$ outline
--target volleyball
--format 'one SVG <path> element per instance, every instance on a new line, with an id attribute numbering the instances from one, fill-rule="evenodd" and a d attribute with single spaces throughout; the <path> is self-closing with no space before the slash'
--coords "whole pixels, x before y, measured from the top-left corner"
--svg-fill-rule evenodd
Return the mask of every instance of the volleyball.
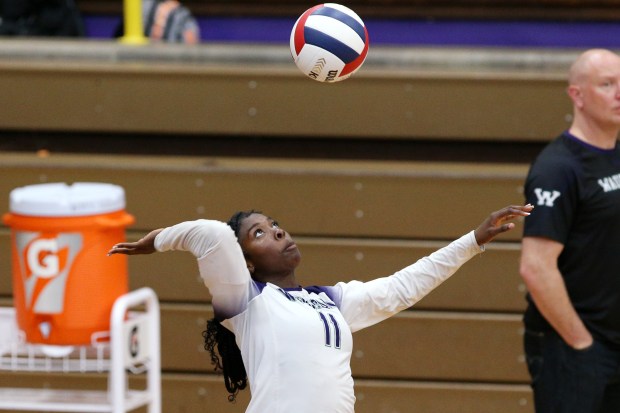
<path id="1" fill-rule="evenodd" d="M 369 38 L 365 24 L 357 14 L 347 7 L 333 3 L 326 3 L 317 5 L 305 11 L 297 20 L 291 31 L 290 42 L 290 48 L 293 59 L 298 68 L 308 77 L 319 82 L 337 82 L 348 78 L 359 70 L 367 56 L 369 45 Z"/>

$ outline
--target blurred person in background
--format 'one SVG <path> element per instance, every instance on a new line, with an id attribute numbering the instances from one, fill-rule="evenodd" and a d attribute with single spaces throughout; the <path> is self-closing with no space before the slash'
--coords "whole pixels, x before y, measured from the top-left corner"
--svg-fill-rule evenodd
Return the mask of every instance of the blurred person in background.
<path id="1" fill-rule="evenodd" d="M 569 70 L 567 91 L 573 105 L 573 119 L 570 128 L 546 146 L 533 163 L 525 182 L 526 201 L 536 206 L 536 211 L 525 219 L 520 272 L 528 288 L 528 307 L 524 316 L 525 331 L 524 346 L 537 413 L 620 413 L 620 146 L 617 141 L 620 130 L 620 55 L 608 50 L 592 49 L 580 54 Z"/>
<path id="2" fill-rule="evenodd" d="M 75 4 L 74 0 L 0 0 L 0 11 L 1 15 L 0 26 L 0 35 L 7 36 L 57 37 L 83 37 L 85 32 L 81 14 Z"/>
<path id="3" fill-rule="evenodd" d="M 142 23 L 144 34 L 150 41 L 156 43 L 161 42 L 168 43 L 191 44 L 199 44 L 201 37 L 200 28 L 196 19 L 191 10 L 176 0 L 142 0 L 141 4 L 142 8 Z M 119 25 L 115 30 L 114 37 L 121 37 L 124 33 L 124 20 Z"/>

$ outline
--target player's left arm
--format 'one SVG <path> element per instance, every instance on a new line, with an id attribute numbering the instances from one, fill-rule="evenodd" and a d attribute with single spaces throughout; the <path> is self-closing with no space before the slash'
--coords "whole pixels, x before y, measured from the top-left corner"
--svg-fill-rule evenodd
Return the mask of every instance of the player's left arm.
<path id="1" fill-rule="evenodd" d="M 347 283 L 339 283 L 341 290 L 340 309 L 353 331 L 367 327 L 383 320 L 415 304 L 456 272 L 461 266 L 484 250 L 483 245 L 489 242 L 499 234 L 513 229 L 515 225 L 512 220 L 519 217 L 527 216 L 534 207 L 530 205 L 523 206 L 509 206 L 490 214 L 478 227 L 442 248 L 388 277 L 379 278 L 365 283 L 354 281 Z"/>

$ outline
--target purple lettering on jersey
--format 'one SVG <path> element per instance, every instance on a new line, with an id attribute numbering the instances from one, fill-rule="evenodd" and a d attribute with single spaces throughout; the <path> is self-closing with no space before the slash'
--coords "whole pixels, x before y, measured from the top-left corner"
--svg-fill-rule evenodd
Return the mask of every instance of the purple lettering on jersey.
<path id="1" fill-rule="evenodd" d="M 330 286 L 309 286 L 303 288 L 310 293 L 314 293 L 318 295 L 324 293 L 331 299 L 334 304 L 338 307 L 340 306 L 340 296 L 339 291 L 337 288 Z"/>

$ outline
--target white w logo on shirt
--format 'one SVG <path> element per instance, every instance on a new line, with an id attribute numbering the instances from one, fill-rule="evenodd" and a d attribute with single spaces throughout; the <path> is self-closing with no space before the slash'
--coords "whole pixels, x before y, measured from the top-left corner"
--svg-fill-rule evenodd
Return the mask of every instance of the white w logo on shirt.
<path id="1" fill-rule="evenodd" d="M 554 206 L 554 202 L 561 194 L 560 192 L 555 190 L 551 191 L 544 191 L 540 188 L 536 188 L 534 191 L 536 195 L 538 200 L 537 205 L 542 206 L 547 206 L 552 207 Z"/>

